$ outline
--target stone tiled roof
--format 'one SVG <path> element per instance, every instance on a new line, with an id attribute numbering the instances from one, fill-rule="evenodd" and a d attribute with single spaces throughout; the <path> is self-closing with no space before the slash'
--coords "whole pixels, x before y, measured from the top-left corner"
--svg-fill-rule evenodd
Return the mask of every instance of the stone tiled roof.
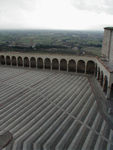
<path id="1" fill-rule="evenodd" d="M 113 72 L 113 62 L 107 61 L 103 59 L 99 59 L 106 69 L 111 73 Z"/>
<path id="2" fill-rule="evenodd" d="M 103 62 L 107 68 L 108 68 L 110 72 L 113 72 L 113 62 L 111 62 L 103 61 Z"/>
<path id="3" fill-rule="evenodd" d="M 76 74 L 71 73 L 67 73 L 55 71 L 31 70 L 16 68 L 0 67 L 0 133 L 4 132 L 9 131 L 13 134 L 13 141 L 5 148 L 2 150 L 65 150 L 63 149 L 72 150 L 113 150 L 113 131 L 98 110 L 98 106 L 96 102 L 89 83 L 87 77 Z"/>
<path id="4" fill-rule="evenodd" d="M 107 59 L 102 57 L 100 58 L 96 57 L 97 59 L 107 70 L 108 71 L 111 73 L 113 72 L 113 62 L 111 62 L 107 60 L 105 60 Z"/>

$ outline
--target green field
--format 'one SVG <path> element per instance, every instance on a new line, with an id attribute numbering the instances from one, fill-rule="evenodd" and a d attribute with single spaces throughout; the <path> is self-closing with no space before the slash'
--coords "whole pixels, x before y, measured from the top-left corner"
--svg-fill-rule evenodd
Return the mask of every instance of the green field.
<path id="1" fill-rule="evenodd" d="M 96 55 L 100 56 L 101 46 L 102 46 L 103 32 L 85 31 L 67 31 L 47 30 L 26 30 L 24 31 L 20 30 L 16 31 L 12 30 L 8 31 L 9 30 L 2 31 L 1 29 L 0 34 L 0 51 L 7 51 L 5 50 L 12 51 L 37 52 L 43 52 L 62 53 L 71 53 L 81 55 L 85 54 L 92 55 Z"/>

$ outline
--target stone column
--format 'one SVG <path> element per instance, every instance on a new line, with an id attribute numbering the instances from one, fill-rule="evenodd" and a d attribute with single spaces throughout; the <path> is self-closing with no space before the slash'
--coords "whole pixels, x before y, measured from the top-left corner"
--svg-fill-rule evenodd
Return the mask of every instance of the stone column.
<path id="1" fill-rule="evenodd" d="M 37 61 L 36 62 L 36 70 L 38 68 Z"/>
<path id="2" fill-rule="evenodd" d="M 29 61 L 29 68 L 31 68 L 31 61 Z"/>
<path id="3" fill-rule="evenodd" d="M 4 59 L 5 64 L 3 65 L 7 66 L 6 61 L 6 59 Z"/>
<path id="4" fill-rule="evenodd" d="M 111 89 L 109 86 L 107 89 L 107 99 L 111 98 L 110 97 L 110 93 Z"/>
<path id="5" fill-rule="evenodd" d="M 97 72 L 96 78 L 98 81 L 98 70 Z"/>
<path id="6" fill-rule="evenodd" d="M 68 68 L 69 63 L 68 65 L 67 63 L 67 73 L 69 69 Z"/>
<path id="7" fill-rule="evenodd" d="M 16 65 L 18 68 L 18 59 L 16 59 Z"/>
<path id="8" fill-rule="evenodd" d="M 52 72 L 52 63 L 50 63 L 50 69 Z"/>
<path id="9" fill-rule="evenodd" d="M 86 73 L 86 62 L 85 64 L 85 75 Z"/>
<path id="10" fill-rule="evenodd" d="M 23 63 L 23 66 L 22 66 L 24 69 L 24 59 L 22 59 Z"/>
<path id="11" fill-rule="evenodd" d="M 43 70 L 45 70 L 45 63 L 43 61 Z"/>
<path id="12" fill-rule="evenodd" d="M 59 66 L 58 70 L 60 71 L 60 63 Z"/>
<path id="13" fill-rule="evenodd" d="M 97 73 L 97 80 L 100 81 L 100 79 L 99 70 Z"/>
<path id="14" fill-rule="evenodd" d="M 12 57 L 10 57 L 11 65 L 12 66 L 13 66 L 12 63 Z"/>

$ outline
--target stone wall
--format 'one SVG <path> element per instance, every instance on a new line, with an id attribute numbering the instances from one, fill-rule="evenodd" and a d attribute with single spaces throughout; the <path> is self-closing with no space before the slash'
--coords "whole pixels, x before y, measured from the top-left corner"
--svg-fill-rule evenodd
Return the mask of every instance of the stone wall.
<path id="1" fill-rule="evenodd" d="M 109 60 L 109 61 L 113 61 L 113 28 L 109 27 L 108 27 L 106 28 L 105 28 L 104 32 L 104 36 L 102 48 L 102 56 Z"/>
<path id="2" fill-rule="evenodd" d="M 113 31 L 112 29 L 111 35 L 110 48 L 110 61 L 112 61 L 113 63 Z"/>

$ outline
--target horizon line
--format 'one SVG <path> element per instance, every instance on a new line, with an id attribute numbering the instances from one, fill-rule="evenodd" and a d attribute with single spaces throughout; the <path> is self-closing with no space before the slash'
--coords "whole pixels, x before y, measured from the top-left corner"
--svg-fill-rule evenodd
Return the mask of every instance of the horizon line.
<path id="1" fill-rule="evenodd" d="M 48 31 L 46 30 L 50 31 L 48 30 L 53 31 L 98 31 L 103 32 L 105 27 L 101 29 L 59 29 L 45 28 L 3 28 L 5 29 L 0 28 L 0 31 L 10 31 L 8 30 L 12 31 L 10 30 L 14 31 L 17 31 L 22 30 L 20 31 L 27 30 L 44 30 Z M 102 31 L 102 29 L 103 29 L 103 30 Z"/>

